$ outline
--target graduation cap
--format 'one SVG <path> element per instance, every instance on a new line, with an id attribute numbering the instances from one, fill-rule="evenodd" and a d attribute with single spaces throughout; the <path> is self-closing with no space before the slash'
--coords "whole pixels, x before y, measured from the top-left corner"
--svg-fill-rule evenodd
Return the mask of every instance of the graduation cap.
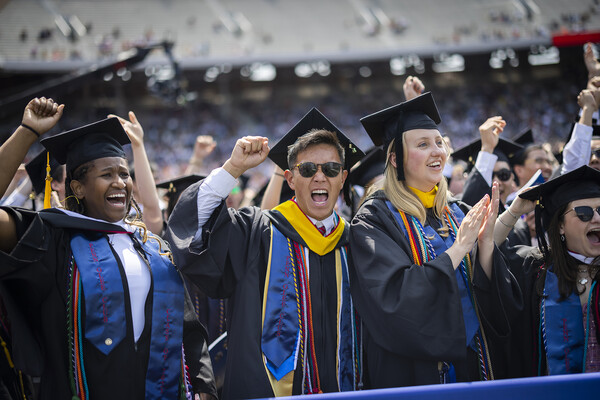
<path id="1" fill-rule="evenodd" d="M 60 164 L 66 164 L 67 173 L 72 173 L 76 168 L 87 162 L 97 159 L 107 157 L 116 157 L 127 158 L 122 146 L 130 143 L 130 140 L 118 119 L 116 117 L 112 117 L 43 139 L 40 142 Z"/>
<path id="2" fill-rule="evenodd" d="M 26 170 L 32 183 L 33 189 L 36 195 L 42 193 L 44 193 L 47 173 L 47 156 L 48 152 L 44 149 L 25 165 Z M 50 163 L 51 175 L 54 179 L 56 172 L 61 165 L 50 155 Z"/>
<path id="3" fill-rule="evenodd" d="M 481 149 L 482 143 L 481 139 L 473 141 L 465 146 L 460 148 L 452 153 L 452 158 L 456 160 L 464 160 L 468 165 L 468 169 L 474 165 L 478 154 Z M 524 147 L 510 140 L 499 138 L 498 144 L 492 153 L 498 156 L 498 161 L 504 161 L 512 166 L 512 159 L 517 152 L 521 150 Z"/>
<path id="4" fill-rule="evenodd" d="M 366 154 L 359 148 L 337 127 L 316 108 L 313 108 L 301 119 L 271 148 L 268 157 L 284 171 L 290 168 L 287 161 L 288 151 L 288 147 L 294 144 L 297 139 L 314 129 L 322 129 L 335 133 L 341 145 L 344 149 L 345 159 L 344 169 L 348 170 Z"/>
<path id="5" fill-rule="evenodd" d="M 584 165 L 570 172 L 552 179 L 518 195 L 522 198 L 537 202 L 535 211 L 536 225 L 536 234 L 542 250 L 546 255 L 548 250 L 544 235 L 548 228 L 551 220 L 555 213 L 562 207 L 572 201 L 590 198 L 600 198 L 600 171 L 594 169 L 586 165 Z"/>
<path id="6" fill-rule="evenodd" d="M 398 180 L 404 180 L 403 159 L 403 149 L 401 136 L 404 132 L 415 129 L 438 129 L 437 124 L 441 123 L 441 118 L 431 92 L 427 92 L 410 100 L 379 111 L 359 119 L 363 126 L 376 146 L 382 145 L 386 152 L 391 141 L 395 139 L 395 149 L 397 165 Z"/>
<path id="7" fill-rule="evenodd" d="M 532 128 L 528 128 L 513 138 L 512 141 L 520 145 L 525 146 L 534 143 L 533 133 L 531 129 Z"/>
<path id="8" fill-rule="evenodd" d="M 359 161 L 350 171 L 348 178 L 351 185 L 358 185 L 364 187 L 374 178 L 384 173 L 386 157 L 385 156 L 385 152 L 381 146 L 376 146 L 367 151 L 366 156 Z"/>
<path id="9" fill-rule="evenodd" d="M 205 176 L 193 174 L 161 182 L 156 185 L 157 188 L 166 189 L 167 193 L 168 200 L 167 213 L 170 215 L 182 192 L 191 185 L 205 178 Z"/>

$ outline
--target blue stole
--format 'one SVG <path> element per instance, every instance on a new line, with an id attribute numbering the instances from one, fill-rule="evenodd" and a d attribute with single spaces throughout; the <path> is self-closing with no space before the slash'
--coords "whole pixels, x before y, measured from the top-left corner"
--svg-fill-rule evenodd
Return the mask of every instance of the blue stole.
<path id="1" fill-rule="evenodd" d="M 146 377 L 146 399 L 175 399 L 179 397 L 182 372 L 182 352 L 184 297 L 183 283 L 175 267 L 166 256 L 161 256 L 158 251 L 159 247 L 155 240 L 148 240 L 145 244 L 139 240 L 148 260 L 152 276 L 153 297 L 151 328 L 150 352 Z M 125 315 L 125 295 L 119 265 L 105 236 L 91 241 L 81 234 L 75 234 L 71 240 L 71 248 L 81 279 L 85 301 L 85 338 L 107 356 L 125 337 L 127 329 Z"/>
<path id="2" fill-rule="evenodd" d="M 559 301 L 560 295 L 558 288 L 558 280 L 555 274 L 548 269 L 546 273 L 544 293 L 541 303 L 541 318 L 543 322 L 544 333 L 546 338 L 545 342 L 548 371 L 549 375 L 576 373 L 581 373 L 585 360 L 583 360 L 585 343 L 582 308 L 579 296 L 573 293 L 564 300 Z"/>
<path id="3" fill-rule="evenodd" d="M 300 354 L 306 347 L 301 332 L 306 332 L 306 327 L 300 329 L 304 317 L 300 304 L 301 300 L 299 271 L 293 252 L 293 242 L 271 224 L 271 245 L 270 264 L 267 271 L 265 297 L 263 304 L 263 320 L 261 340 L 261 347 L 267 369 L 278 382 L 295 369 L 299 358 L 303 362 Z M 353 307 L 350 295 L 350 290 L 346 250 L 336 248 L 336 269 L 338 296 L 338 323 L 337 342 L 338 384 L 340 391 L 355 390 L 355 351 L 356 347 L 354 326 L 355 326 Z"/>
<path id="4" fill-rule="evenodd" d="M 455 273 L 461 301 L 462 310 L 466 333 L 466 346 L 470 347 L 477 352 L 476 342 L 475 337 L 479 329 L 479 322 L 472 303 L 466 275 L 463 270 L 465 262 L 461 262 L 460 268 L 456 268 Z M 433 248 L 435 254 L 430 254 L 431 259 L 435 258 L 437 254 L 440 254 L 447 250 L 454 242 L 452 235 L 448 235 L 444 240 L 429 224 L 423 227 L 424 237 L 431 245 L 426 248 Z M 410 238 L 407 230 L 397 209 L 392 205 L 390 201 L 386 201 L 386 204 L 394 216 L 398 225 L 402 230 L 406 238 L 410 243 Z M 461 209 L 454 203 L 448 206 L 456 218 L 459 227 L 465 216 Z M 414 222 L 420 224 L 416 217 Z"/>

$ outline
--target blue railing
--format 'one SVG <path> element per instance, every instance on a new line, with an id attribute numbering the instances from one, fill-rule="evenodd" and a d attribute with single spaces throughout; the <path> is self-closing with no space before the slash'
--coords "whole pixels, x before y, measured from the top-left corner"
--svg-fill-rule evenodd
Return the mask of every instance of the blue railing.
<path id="1" fill-rule="evenodd" d="M 600 399 L 600 372 L 598 373 L 590 373 L 501 380 L 485 382 L 459 383 L 444 385 L 432 385 L 400 388 L 369 390 L 354 392 L 334 393 L 306 396 L 293 396 L 294 400 L 305 398 L 313 400 L 364 400 L 368 399 L 387 400 L 395 399 L 410 400 L 499 400 L 536 399 L 550 400 L 579 399 Z"/>

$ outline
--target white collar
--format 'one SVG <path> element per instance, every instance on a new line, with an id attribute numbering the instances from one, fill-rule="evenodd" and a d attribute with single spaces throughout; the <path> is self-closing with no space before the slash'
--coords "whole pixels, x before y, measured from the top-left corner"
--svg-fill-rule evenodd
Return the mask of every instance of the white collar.
<path id="1" fill-rule="evenodd" d="M 592 257 L 587 257 L 578 253 L 573 252 L 568 250 L 569 255 L 576 259 L 582 263 L 588 265 L 592 264 L 590 263 L 595 259 Z"/>
<path id="2" fill-rule="evenodd" d="M 335 221 L 335 214 L 333 211 L 332 214 L 328 217 L 323 220 L 320 221 L 313 218 L 309 216 L 307 216 L 314 225 L 318 227 L 320 226 L 324 226 L 325 228 L 325 233 L 326 235 L 330 233 L 335 227 L 336 226 Z"/>
<path id="3" fill-rule="evenodd" d="M 90 217 L 84 215 L 76 212 L 64 209 L 56 209 L 72 217 L 89 220 L 98 222 L 107 223 L 119 226 L 124 229 L 130 233 L 134 233 L 137 228 L 129 224 L 122 220 L 115 222 L 110 222 L 103 220 Z"/>

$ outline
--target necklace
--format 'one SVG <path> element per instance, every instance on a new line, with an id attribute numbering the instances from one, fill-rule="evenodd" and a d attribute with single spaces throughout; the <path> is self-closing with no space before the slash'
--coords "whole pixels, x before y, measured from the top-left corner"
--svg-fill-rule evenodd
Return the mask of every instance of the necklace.
<path id="1" fill-rule="evenodd" d="M 588 273 L 588 268 L 582 268 L 578 269 L 578 274 L 586 274 L 586 276 L 580 277 L 577 280 L 577 282 L 584 287 L 589 280 L 588 279 L 589 274 Z"/>

